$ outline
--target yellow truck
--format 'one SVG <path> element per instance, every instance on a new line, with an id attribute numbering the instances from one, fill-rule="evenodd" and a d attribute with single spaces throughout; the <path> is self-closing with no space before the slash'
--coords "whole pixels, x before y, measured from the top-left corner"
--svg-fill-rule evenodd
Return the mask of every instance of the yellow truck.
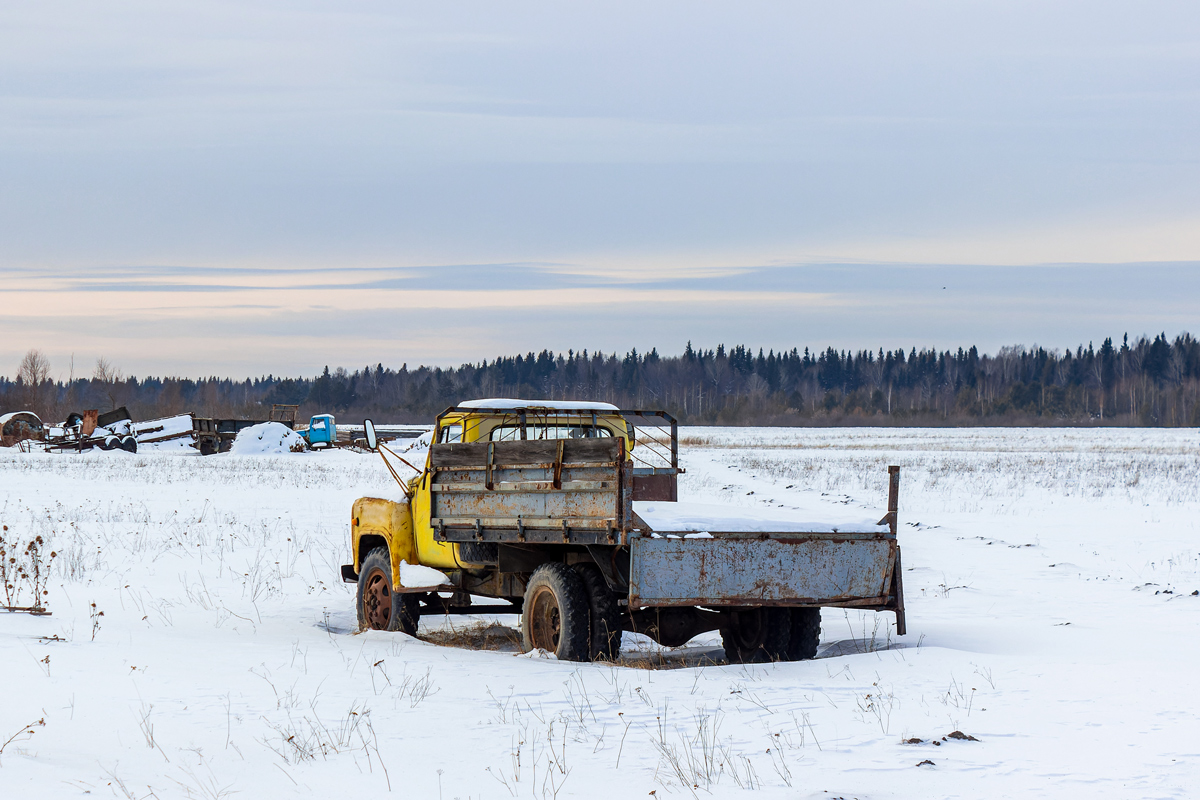
<path id="1" fill-rule="evenodd" d="M 894 611 L 899 635 L 904 633 L 903 597 L 896 532 L 899 468 L 891 468 L 888 513 L 880 520 L 827 523 L 745 520 L 709 510 L 707 517 L 682 513 L 678 501 L 679 450 L 677 421 L 663 411 L 623 410 L 607 403 L 495 399 L 465 402 L 438 415 L 425 464 L 413 465 L 378 443 L 371 420 L 363 424 L 368 447 L 378 449 L 406 496 L 403 501 L 366 497 L 355 501 L 351 514 L 352 563 L 342 566 L 343 581 L 356 583 L 359 627 L 415 634 L 422 613 L 519 613 L 524 649 L 540 648 L 564 660 L 614 659 L 619 653 L 622 630 L 644 633 L 665 646 L 679 646 L 701 632 L 720 630 L 728 660 L 746 662 L 811 658 L 816 654 L 823 605 Z M 471 597 L 499 598 L 504 604 L 471 605 Z"/>

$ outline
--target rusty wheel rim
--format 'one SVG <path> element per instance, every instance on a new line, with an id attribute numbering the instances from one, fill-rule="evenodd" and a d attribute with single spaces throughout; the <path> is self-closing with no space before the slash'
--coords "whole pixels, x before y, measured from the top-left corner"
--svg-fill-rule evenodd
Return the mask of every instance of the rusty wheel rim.
<path id="1" fill-rule="evenodd" d="M 557 653 L 562 629 L 562 616 L 557 597 L 549 587 L 541 587 L 531 599 L 528 610 L 530 617 L 530 636 L 533 647 L 542 649 L 552 653 Z"/>
<path id="2" fill-rule="evenodd" d="M 392 605 L 391 591 L 388 578 L 382 569 L 374 568 L 367 576 L 363 594 L 363 615 L 370 629 L 379 630 L 387 630 L 390 620 Z"/>

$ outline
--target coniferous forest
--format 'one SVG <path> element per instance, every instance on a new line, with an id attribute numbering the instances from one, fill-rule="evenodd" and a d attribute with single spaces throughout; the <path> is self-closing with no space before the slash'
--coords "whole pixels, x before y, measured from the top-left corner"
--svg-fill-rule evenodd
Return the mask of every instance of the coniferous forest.
<path id="1" fill-rule="evenodd" d="M 0 377 L 0 412 L 29 409 L 51 422 L 80 409 L 126 406 L 137 420 L 191 411 L 200 416 L 266 419 L 271 403 L 299 404 L 302 416 L 329 411 L 347 422 L 370 416 L 380 423 L 428 423 L 440 411 L 461 400 L 488 397 L 601 400 L 626 408 L 663 408 L 691 425 L 1067 425 L 1200 426 L 1200 342 L 1185 332 L 1170 341 L 1165 334 L 1091 344 L 1066 350 L 1012 346 L 984 355 L 975 348 L 939 351 L 931 349 L 809 352 L 808 348 L 777 352 L 741 346 L 698 349 L 689 344 L 680 356 L 632 350 L 625 354 L 582 351 L 528 353 L 452 368 L 368 365 L 355 369 L 339 367 L 311 378 L 268 376 L 244 379 L 125 376 L 113 365 L 100 358 L 91 377 L 54 382 L 48 360 L 35 350 L 24 356 L 15 378 Z"/>

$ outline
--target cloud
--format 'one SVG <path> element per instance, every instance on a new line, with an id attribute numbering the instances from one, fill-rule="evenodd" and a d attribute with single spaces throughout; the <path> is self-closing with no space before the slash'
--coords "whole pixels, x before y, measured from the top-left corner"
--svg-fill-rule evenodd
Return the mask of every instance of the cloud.
<path id="1" fill-rule="evenodd" d="M 28 346 L 43 349 L 60 369 L 73 353 L 86 362 L 102 354 L 129 372 L 180 375 L 311 374 L 323 367 L 364 363 L 450 365 L 531 350 L 602 349 L 607 352 L 656 347 L 663 353 L 679 352 L 689 339 L 699 346 L 740 343 L 778 349 L 978 346 L 990 350 L 1016 341 L 1066 347 L 1108 336 L 1194 329 L 1200 298 L 1200 262 L 1173 263 L 1044 265 L 1036 267 L 843 263 L 743 266 L 721 274 L 679 275 L 638 283 L 574 275 L 572 285 L 536 284 L 536 269 L 526 269 L 521 287 L 457 282 L 450 267 L 437 288 L 380 287 L 373 272 L 363 270 L 361 283 L 313 288 L 309 272 L 272 273 L 273 287 L 250 286 L 232 295 L 224 291 L 99 292 L 62 288 L 55 292 L 8 292 L 11 311 L 0 318 L 0 364 L 15 364 Z"/>
<path id="2" fill-rule="evenodd" d="M 903 2 L 874 7 L 806 2 L 542 4 L 297 4 L 273 0 L 180 4 L 65 1 L 10 8 L 0 29 L 0 290 L 5 306 L 0 360 L 25 347 L 102 347 L 126 363 L 222 372 L 222 363 L 263 372 L 340 361 L 338 347 L 416 361 L 467 358 L 519 348 L 562 347 L 590 337 L 614 350 L 661 340 L 667 351 L 697 334 L 764 343 L 995 342 L 1051 336 L 1073 341 L 1126 326 L 1190 325 L 1181 305 L 1196 298 L 1190 274 L 1200 254 L 1200 113 L 1194 100 L 1196 4 Z M 1160 282 L 1129 280 L 1118 264 L 1146 264 Z M 160 344 L 191 335 L 203 348 Z"/>

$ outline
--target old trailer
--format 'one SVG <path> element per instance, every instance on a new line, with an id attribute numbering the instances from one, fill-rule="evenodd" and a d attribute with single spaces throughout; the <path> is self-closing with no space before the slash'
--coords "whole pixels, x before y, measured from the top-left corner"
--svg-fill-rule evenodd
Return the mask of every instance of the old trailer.
<path id="1" fill-rule="evenodd" d="M 344 580 L 358 582 L 358 614 L 363 627 L 414 632 L 421 612 L 500 611 L 495 605 L 471 607 L 471 596 L 505 599 L 522 618 L 522 642 L 571 660 L 615 657 L 623 630 L 642 632 L 665 646 L 680 645 L 699 633 L 719 629 L 730 661 L 811 658 L 817 652 L 821 607 L 845 607 L 894 612 L 898 634 L 904 634 L 905 623 L 897 528 L 899 467 L 889 468 L 887 507 L 882 519 L 789 517 L 678 502 L 679 449 L 677 421 L 663 411 L 619 410 L 608 404 L 491 400 L 464 404 L 441 413 L 425 465 L 407 465 L 415 475 L 401 481 L 406 501 L 361 498 L 352 509 L 352 563 L 342 568 Z M 377 446 L 368 420 L 367 443 Z"/>
<path id="2" fill-rule="evenodd" d="M 63 452 L 69 450 L 81 452 L 95 448 L 103 450 L 123 450 L 133 453 L 137 452 L 137 441 L 131 430 L 131 416 L 127 409 L 123 406 L 102 414 L 94 409 L 68 415 L 65 422 L 48 430 L 45 439 L 45 450 Z"/>
<path id="3" fill-rule="evenodd" d="M 229 451 L 239 432 L 247 428 L 270 421 L 278 422 L 294 430 L 296 426 L 296 417 L 298 406 L 274 404 L 268 420 L 254 419 L 213 418 L 193 417 L 193 434 L 196 447 L 202 455 L 210 455 Z"/>

